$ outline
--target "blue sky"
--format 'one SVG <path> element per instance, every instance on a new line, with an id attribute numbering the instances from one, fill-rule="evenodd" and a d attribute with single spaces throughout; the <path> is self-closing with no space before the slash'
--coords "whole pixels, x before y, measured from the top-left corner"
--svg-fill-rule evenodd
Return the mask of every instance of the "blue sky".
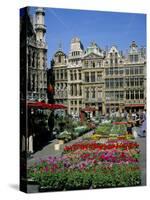
<path id="1" fill-rule="evenodd" d="M 69 9 L 65 9 L 45 8 L 45 23 L 47 27 L 46 39 L 48 44 L 48 64 L 54 54 L 58 49 L 60 41 L 61 42 L 63 51 L 68 54 L 70 47 L 70 42 L 72 38 L 76 36 L 80 38 L 83 43 L 85 50 L 91 41 L 95 41 L 102 49 L 106 49 L 106 45 L 109 49 L 114 43 L 120 50 L 126 51 L 130 45 L 131 41 L 135 40 L 139 46 L 146 46 L 146 15 L 142 14 L 128 13 L 106 12 L 98 11 L 73 10 Z M 34 9 L 30 9 L 31 13 L 34 14 Z"/>

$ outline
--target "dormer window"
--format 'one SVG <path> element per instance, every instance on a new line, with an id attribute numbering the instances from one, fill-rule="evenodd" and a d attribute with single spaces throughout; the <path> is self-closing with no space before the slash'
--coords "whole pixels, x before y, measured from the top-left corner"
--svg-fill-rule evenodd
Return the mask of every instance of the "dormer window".
<path id="1" fill-rule="evenodd" d="M 93 68 L 95 68 L 95 62 L 93 62 Z"/>
<path id="2" fill-rule="evenodd" d="M 115 58 L 115 64 L 118 64 L 118 60 L 119 59 Z"/>
<path id="3" fill-rule="evenodd" d="M 135 62 L 138 62 L 138 55 L 135 55 Z"/>
<path id="4" fill-rule="evenodd" d="M 130 62 L 133 62 L 133 55 L 130 55 L 129 59 L 130 57 Z"/>
<path id="5" fill-rule="evenodd" d="M 136 55 L 131 55 L 129 56 L 130 62 L 138 62 L 139 58 L 137 53 Z"/>
<path id="6" fill-rule="evenodd" d="M 113 63 L 113 59 L 110 59 L 110 64 L 112 67 Z"/>
<path id="7" fill-rule="evenodd" d="M 59 55 L 58 58 L 58 62 L 61 63 L 61 55 Z"/>

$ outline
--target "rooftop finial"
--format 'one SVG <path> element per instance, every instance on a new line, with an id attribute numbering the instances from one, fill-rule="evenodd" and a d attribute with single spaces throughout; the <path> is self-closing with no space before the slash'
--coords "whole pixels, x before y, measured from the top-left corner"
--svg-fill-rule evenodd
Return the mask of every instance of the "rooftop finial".
<path id="1" fill-rule="evenodd" d="M 60 40 L 58 47 L 60 51 L 61 49 L 62 51 L 62 44 Z"/>

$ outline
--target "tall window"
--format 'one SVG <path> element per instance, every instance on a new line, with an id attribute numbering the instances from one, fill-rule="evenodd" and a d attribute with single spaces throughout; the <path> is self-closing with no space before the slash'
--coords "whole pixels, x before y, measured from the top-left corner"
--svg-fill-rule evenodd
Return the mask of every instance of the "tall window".
<path id="1" fill-rule="evenodd" d="M 33 74 L 32 79 L 32 91 L 35 91 L 35 74 Z"/>
<path id="2" fill-rule="evenodd" d="M 120 100 L 123 100 L 124 96 L 124 92 L 122 91 L 120 91 Z"/>
<path id="3" fill-rule="evenodd" d="M 57 70 L 57 81 L 59 78 L 59 70 Z"/>
<path id="4" fill-rule="evenodd" d="M 144 90 L 140 90 L 140 99 L 144 99 Z"/>
<path id="5" fill-rule="evenodd" d="M 130 80 L 131 82 L 130 81 L 131 86 L 134 86 L 134 78 L 131 78 Z"/>
<path id="6" fill-rule="evenodd" d="M 137 61 L 138 63 L 138 55 L 135 55 L 134 59 L 136 63 Z"/>
<path id="7" fill-rule="evenodd" d="M 101 73 L 99 72 L 97 72 L 97 81 L 101 81 Z"/>
<path id="8" fill-rule="evenodd" d="M 140 78 L 140 86 L 143 86 L 144 82 L 143 78 Z"/>
<path id="9" fill-rule="evenodd" d="M 79 87 L 79 96 L 83 95 L 82 94 L 82 89 L 80 85 Z"/>
<path id="10" fill-rule="evenodd" d="M 130 62 L 133 62 L 133 55 L 131 55 L 129 56 Z"/>
<path id="11" fill-rule="evenodd" d="M 90 98 L 89 97 L 89 89 L 87 87 L 86 90 L 85 95 L 86 93 L 86 99 Z"/>
<path id="12" fill-rule="evenodd" d="M 79 80 L 81 80 L 81 71 L 79 71 Z"/>
<path id="13" fill-rule="evenodd" d="M 116 75 L 118 75 L 118 68 L 117 68 L 114 70 Z"/>
<path id="14" fill-rule="evenodd" d="M 85 68 L 86 67 L 88 67 L 88 61 L 84 61 Z"/>
<path id="15" fill-rule="evenodd" d="M 110 79 L 110 83 L 109 84 L 110 88 L 114 88 L 114 79 Z"/>
<path id="16" fill-rule="evenodd" d="M 91 72 L 91 82 L 95 82 L 95 72 Z"/>
<path id="17" fill-rule="evenodd" d="M 95 88 L 92 88 L 92 98 L 95 98 Z"/>
<path id="18" fill-rule="evenodd" d="M 67 71 L 65 69 L 65 79 L 67 79 Z"/>
<path id="19" fill-rule="evenodd" d="M 70 74 L 70 80 L 73 80 L 73 73 L 71 69 Z"/>
<path id="20" fill-rule="evenodd" d="M 129 99 L 129 91 L 126 91 L 126 99 Z"/>
<path id="21" fill-rule="evenodd" d="M 58 62 L 61 63 L 61 55 L 59 55 L 58 58 Z"/>
<path id="22" fill-rule="evenodd" d="M 85 82 L 89 82 L 89 72 L 85 72 Z"/>
<path id="23" fill-rule="evenodd" d="M 115 87 L 118 88 L 119 86 L 119 79 L 116 79 L 115 82 Z"/>
<path id="24" fill-rule="evenodd" d="M 70 95 L 73 96 L 73 84 L 72 83 L 70 87 L 71 91 L 70 89 Z"/>
<path id="25" fill-rule="evenodd" d="M 132 89 L 131 94 L 131 99 L 134 99 L 134 91 Z"/>
<path id="26" fill-rule="evenodd" d="M 93 68 L 95 68 L 95 62 L 93 62 Z"/>
<path id="27" fill-rule="evenodd" d="M 101 67 L 101 61 L 99 61 L 98 66 Z"/>
<path id="28" fill-rule="evenodd" d="M 74 94 L 76 97 L 77 95 L 77 85 L 75 83 L 74 87 L 74 91 L 75 89 Z"/>
<path id="29" fill-rule="evenodd" d="M 106 88 L 109 88 L 109 79 L 106 79 Z"/>
<path id="30" fill-rule="evenodd" d="M 139 90 L 136 90 L 135 93 L 135 99 L 139 99 Z"/>
<path id="31" fill-rule="evenodd" d="M 136 76 L 135 78 L 135 86 L 138 86 L 139 84 L 139 80 Z"/>
<path id="32" fill-rule="evenodd" d="M 129 68 L 127 68 L 126 71 L 126 75 L 129 75 Z"/>
<path id="33" fill-rule="evenodd" d="M 139 74 L 143 74 L 144 72 L 144 71 L 143 67 L 140 67 L 139 70 Z"/>
<path id="34" fill-rule="evenodd" d="M 123 87 L 123 79 L 120 79 L 120 87 Z"/>
<path id="35" fill-rule="evenodd" d="M 112 67 L 113 63 L 113 59 L 110 59 L 110 64 Z"/>
<path id="36" fill-rule="evenodd" d="M 131 75 L 134 74 L 134 68 L 132 68 L 131 67 L 130 72 Z"/>
<path id="37" fill-rule="evenodd" d="M 119 64 L 118 63 L 118 59 L 116 57 L 115 59 L 115 65 Z"/>
<path id="38" fill-rule="evenodd" d="M 135 74 L 138 74 L 138 70 L 139 71 L 137 66 L 135 69 Z"/>
<path id="39" fill-rule="evenodd" d="M 123 72 L 123 69 L 120 69 L 119 72 L 120 75 L 123 74 L 124 70 Z"/>
<path id="40" fill-rule="evenodd" d="M 77 73 L 75 69 L 74 72 L 74 80 L 77 80 L 77 74 L 75 73 Z"/>
<path id="41" fill-rule="evenodd" d="M 110 75 L 113 75 L 113 68 L 110 68 Z"/>
<path id="42" fill-rule="evenodd" d="M 61 79 L 63 79 L 63 70 L 61 70 Z"/>

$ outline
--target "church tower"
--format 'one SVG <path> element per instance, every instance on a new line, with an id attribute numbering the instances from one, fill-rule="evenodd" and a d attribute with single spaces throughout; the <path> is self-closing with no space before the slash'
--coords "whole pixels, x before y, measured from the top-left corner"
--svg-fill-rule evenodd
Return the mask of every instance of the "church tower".
<path id="1" fill-rule="evenodd" d="M 34 29 L 35 31 L 35 40 L 33 43 L 35 48 L 32 49 L 32 61 L 33 59 L 35 60 L 35 64 L 34 65 L 31 69 L 32 69 L 31 72 L 32 76 L 31 77 L 31 83 L 32 95 L 34 100 L 43 101 L 41 100 L 47 101 L 47 58 L 47 44 L 45 38 L 46 29 L 45 22 L 45 12 L 44 8 L 38 7 L 35 11 Z"/>
<path id="2" fill-rule="evenodd" d="M 37 8 L 36 11 L 35 26 L 36 33 L 36 37 L 37 41 L 45 42 L 45 35 L 46 31 L 45 20 L 45 13 L 44 8 Z"/>

